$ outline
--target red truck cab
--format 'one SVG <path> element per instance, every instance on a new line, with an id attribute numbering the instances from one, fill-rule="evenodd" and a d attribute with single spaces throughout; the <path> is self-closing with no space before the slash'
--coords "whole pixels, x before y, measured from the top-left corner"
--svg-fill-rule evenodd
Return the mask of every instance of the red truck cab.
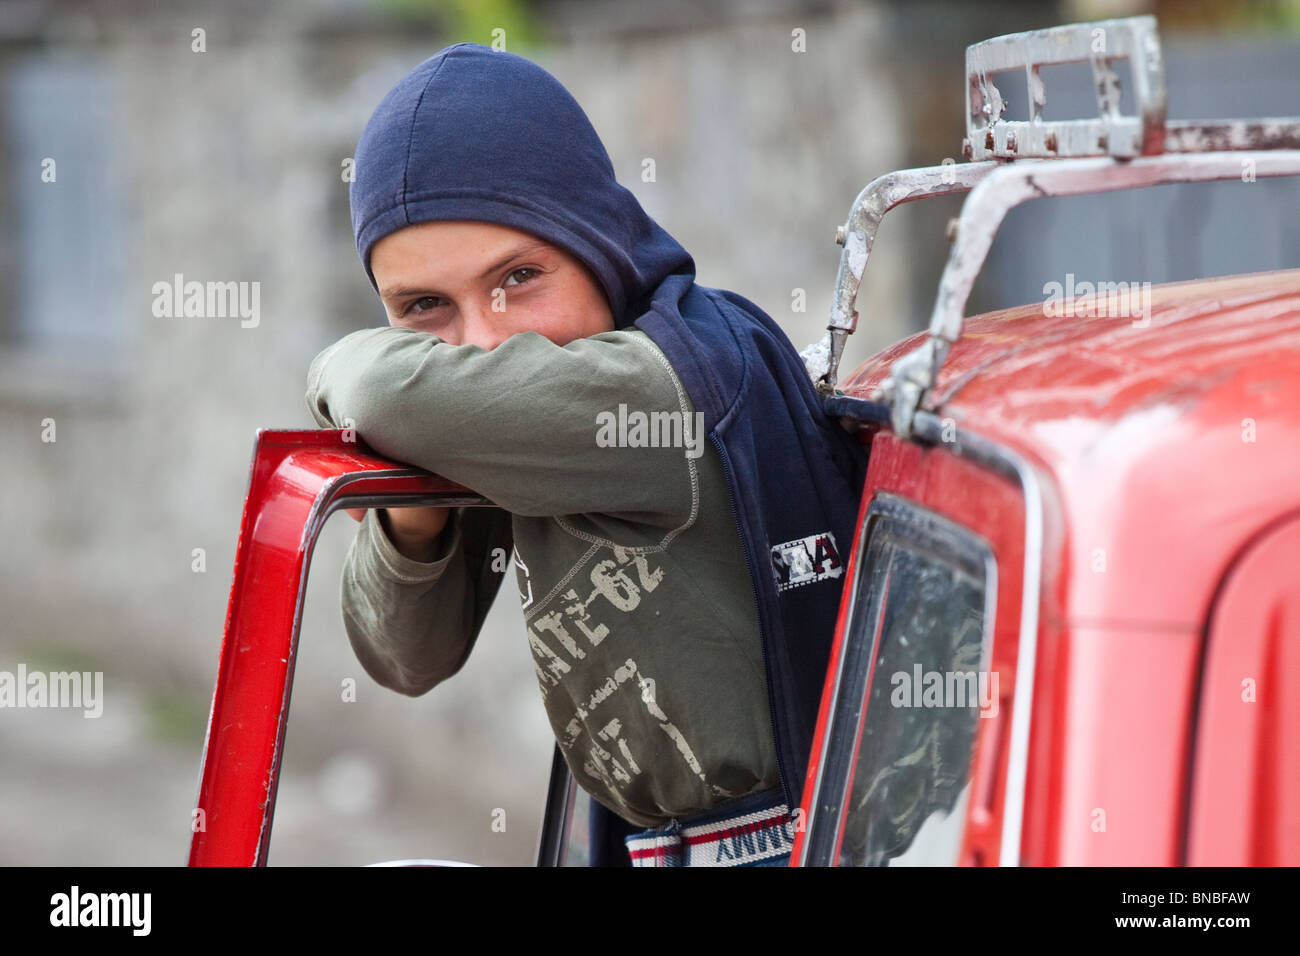
<path id="1" fill-rule="evenodd" d="M 936 382 L 922 435 L 904 441 L 882 424 L 864 424 L 871 460 L 804 806 L 807 826 L 796 851 L 802 864 L 857 864 L 1202 865 L 1295 864 L 1300 858 L 1300 713 L 1294 692 L 1300 671 L 1300 491 L 1296 450 L 1300 437 L 1300 270 L 1155 287 L 1142 328 L 1129 317 L 1045 318 L 1040 304 L 969 319 Z M 845 412 L 877 392 L 895 360 L 919 346 L 919 335 L 872 358 L 845 380 Z M 977 677 L 965 704 L 937 683 L 955 672 Z"/>

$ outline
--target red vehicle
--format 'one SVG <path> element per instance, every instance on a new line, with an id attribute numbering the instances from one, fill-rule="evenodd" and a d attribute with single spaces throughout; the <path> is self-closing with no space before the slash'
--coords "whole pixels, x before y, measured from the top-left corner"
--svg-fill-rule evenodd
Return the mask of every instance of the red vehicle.
<path id="1" fill-rule="evenodd" d="M 839 236 L 844 248 L 828 337 L 803 353 L 828 405 L 870 448 L 870 461 L 798 824 L 792 865 L 1259 865 L 1300 863 L 1300 319 L 1300 270 L 1155 286 L 1077 290 L 1054 301 L 963 319 L 968 293 L 1005 212 L 1030 198 L 1209 180 L 1300 174 L 1300 121 L 1167 122 L 1155 20 L 1133 18 L 997 38 L 968 49 L 968 163 L 889 173 L 864 188 Z M 377 458 L 344 432 L 258 432 L 202 773 L 190 864 L 265 865 L 307 565 L 319 526 L 337 508 L 426 504 L 491 506 L 478 495 L 426 473 Z M 857 317 L 853 303 L 881 217 L 902 202 L 969 190 L 928 330 L 876 355 L 839 383 L 837 365 Z M 538 864 L 582 865 L 581 793 L 556 752 Z M 1040 65 L 1090 60 L 1098 83 L 1098 119 L 1043 122 Z M 1001 96 L 991 77 L 1012 70 L 1028 78 L 1033 116 L 1023 124 L 1001 120 Z M 1120 117 L 1113 60 L 1130 61 L 1137 115 Z"/>

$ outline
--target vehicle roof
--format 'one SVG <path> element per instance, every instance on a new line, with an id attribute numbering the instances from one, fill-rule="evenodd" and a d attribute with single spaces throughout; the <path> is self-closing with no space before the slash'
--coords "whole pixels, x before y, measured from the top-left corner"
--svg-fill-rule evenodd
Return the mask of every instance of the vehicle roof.
<path id="1" fill-rule="evenodd" d="M 1158 565 L 1183 575 L 1196 558 L 1170 559 L 1190 548 L 1201 548 L 1204 581 L 1170 580 L 1171 595 L 1131 593 L 1123 597 L 1075 594 L 1074 610 L 1192 622 L 1203 617 L 1177 601 L 1178 592 L 1204 598 L 1234 552 L 1277 516 L 1300 505 L 1300 275 L 1300 269 L 1152 286 L 1149 327 L 1135 327 L 1131 318 L 1045 317 L 1042 302 L 968 318 L 924 406 L 969 430 L 1015 449 L 1049 473 L 1074 537 L 1073 558 L 1085 562 L 1093 547 L 1110 549 L 1143 585 L 1160 585 Z M 840 386 L 848 396 L 871 399 L 892 362 L 924 341 L 924 332 L 898 343 L 859 366 Z"/>

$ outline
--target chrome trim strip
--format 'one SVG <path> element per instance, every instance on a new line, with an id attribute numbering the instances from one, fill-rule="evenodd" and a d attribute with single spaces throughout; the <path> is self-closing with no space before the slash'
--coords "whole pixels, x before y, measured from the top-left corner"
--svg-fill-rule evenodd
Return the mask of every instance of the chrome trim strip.
<path id="1" fill-rule="evenodd" d="M 458 861 L 439 859 L 414 859 L 402 859 L 365 864 L 366 867 L 478 867 L 479 864 Z"/>
<path id="2" fill-rule="evenodd" d="M 368 866 L 478 866 L 478 864 L 466 864 L 457 860 L 386 860 L 377 864 L 364 864 Z"/>
<path id="3" fill-rule="evenodd" d="M 1015 479 L 1021 486 L 1025 504 L 1025 551 L 1022 581 L 1021 623 L 1017 656 L 1016 676 L 999 860 L 1000 866 L 1019 866 L 1023 824 L 1035 675 L 1043 551 L 1043 506 L 1042 491 L 1035 468 L 1016 452 L 975 434 L 965 434 L 958 428 L 955 442 L 949 443 L 955 453 Z M 943 420 L 931 412 L 918 412 L 914 420 L 917 436 L 942 445 Z"/>

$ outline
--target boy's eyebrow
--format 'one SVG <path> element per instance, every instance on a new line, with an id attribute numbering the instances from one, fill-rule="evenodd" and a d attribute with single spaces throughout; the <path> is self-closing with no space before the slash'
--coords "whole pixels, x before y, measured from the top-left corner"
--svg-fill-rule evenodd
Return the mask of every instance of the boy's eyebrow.
<path id="1" fill-rule="evenodd" d="M 538 251 L 549 248 L 550 244 L 542 240 L 535 239 L 522 242 L 486 268 L 476 279 L 481 280 L 502 268 L 516 258 Z M 435 290 L 416 287 L 395 286 L 381 290 L 380 295 L 382 299 L 393 299 L 415 294 L 439 294 Z"/>

